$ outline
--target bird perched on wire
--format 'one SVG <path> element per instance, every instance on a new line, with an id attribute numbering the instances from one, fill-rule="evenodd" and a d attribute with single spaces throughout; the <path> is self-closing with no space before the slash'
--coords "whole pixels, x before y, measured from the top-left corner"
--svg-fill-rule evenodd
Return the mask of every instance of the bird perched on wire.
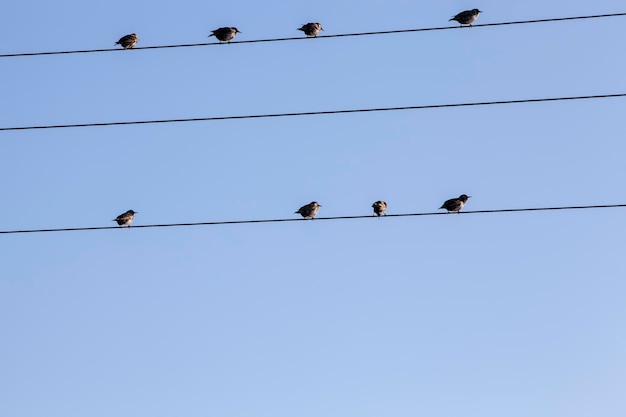
<path id="1" fill-rule="evenodd" d="M 219 43 L 226 42 L 230 42 L 235 37 L 237 33 L 242 33 L 235 27 L 223 27 L 212 31 L 212 33 L 209 37 L 214 36 L 221 42 Z"/>
<path id="2" fill-rule="evenodd" d="M 300 208 L 299 210 L 294 213 L 298 214 L 302 214 L 300 215 L 305 219 L 313 219 L 316 215 L 318 212 L 320 206 L 321 208 L 321 205 L 314 201 L 310 203 L 301 207 Z"/>
<path id="3" fill-rule="evenodd" d="M 321 24 L 319 23 L 307 23 L 297 30 L 303 31 L 306 36 L 309 37 L 317 37 L 317 36 L 320 32 L 324 30 Z"/>
<path id="4" fill-rule="evenodd" d="M 449 212 L 459 212 L 463 208 L 467 201 L 471 197 L 463 194 L 456 198 L 446 200 L 443 204 L 439 209 L 445 209 Z"/>
<path id="5" fill-rule="evenodd" d="M 372 206 L 375 214 L 379 217 L 382 215 L 386 215 L 385 212 L 387 208 L 387 203 L 384 201 L 380 200 L 375 202 Z"/>
<path id="6" fill-rule="evenodd" d="M 138 212 L 136 212 L 132 210 L 128 210 L 128 211 L 116 217 L 113 221 L 118 222 L 116 223 L 120 226 L 126 226 L 130 227 L 134 219 L 134 215 Z"/>
<path id="7" fill-rule="evenodd" d="M 130 49 L 134 47 L 138 42 L 139 39 L 137 34 L 133 33 L 133 34 L 126 35 L 120 38 L 115 44 L 117 45 L 117 44 L 121 45 L 124 49 Z"/>
<path id="8" fill-rule="evenodd" d="M 455 20 L 462 25 L 467 25 L 472 26 L 472 24 L 478 17 L 481 12 L 479 9 L 473 9 L 471 10 L 466 10 L 459 13 L 450 19 L 449 21 Z"/>

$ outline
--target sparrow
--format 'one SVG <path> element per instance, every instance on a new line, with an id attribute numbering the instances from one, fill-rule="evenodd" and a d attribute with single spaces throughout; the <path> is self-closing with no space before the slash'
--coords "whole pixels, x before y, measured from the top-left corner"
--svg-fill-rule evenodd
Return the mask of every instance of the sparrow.
<path id="1" fill-rule="evenodd" d="M 474 9 L 470 10 L 467 10 L 459 13 L 450 19 L 449 21 L 455 20 L 462 25 L 467 25 L 471 26 L 473 22 L 477 19 L 478 15 L 482 12 L 478 9 Z"/>
<path id="2" fill-rule="evenodd" d="M 446 200 L 443 204 L 439 209 L 445 209 L 449 212 L 459 212 L 463 208 L 467 201 L 471 197 L 463 194 L 456 198 Z"/>
<path id="3" fill-rule="evenodd" d="M 126 35 L 120 38 L 115 44 L 117 45 L 117 44 L 121 45 L 124 49 L 130 49 L 134 47 L 138 42 L 139 39 L 137 34 L 133 33 L 133 34 Z"/>
<path id="4" fill-rule="evenodd" d="M 372 206 L 375 214 L 379 217 L 384 214 L 386 216 L 385 212 L 387 208 L 387 204 L 385 201 L 379 200 L 381 201 L 376 201 Z"/>
<path id="5" fill-rule="evenodd" d="M 132 210 L 128 210 L 128 211 L 116 217 L 113 221 L 116 221 L 119 226 L 126 226 L 130 227 L 134 219 L 134 215 L 138 212 L 136 212 Z"/>
<path id="6" fill-rule="evenodd" d="M 237 33 L 242 33 L 235 27 L 223 27 L 212 31 L 212 33 L 209 37 L 214 36 L 221 42 L 219 43 L 226 42 L 230 42 L 235 37 Z"/>
<path id="7" fill-rule="evenodd" d="M 306 36 L 309 37 L 316 37 L 320 33 L 319 32 L 324 30 L 321 24 L 319 23 L 307 23 L 297 30 L 303 31 Z"/>
<path id="8" fill-rule="evenodd" d="M 304 206 L 303 206 L 297 211 L 294 213 L 301 214 L 304 219 L 313 219 L 316 215 L 318 212 L 320 206 L 321 208 L 321 205 L 314 201 Z"/>

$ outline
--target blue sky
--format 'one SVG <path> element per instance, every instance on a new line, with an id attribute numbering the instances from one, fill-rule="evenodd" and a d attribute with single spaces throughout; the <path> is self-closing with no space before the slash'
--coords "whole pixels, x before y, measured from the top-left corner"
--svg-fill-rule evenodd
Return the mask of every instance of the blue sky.
<path id="1" fill-rule="evenodd" d="M 624 416 L 626 384 L 623 209 L 397 218 L 12 235 L 1 235 L 0 292 L 0 414 L 13 417 L 196 416 L 316 417 L 447 416 Z M 325 116 L 114 127 L 0 132 L 4 204 L 0 230 L 113 225 L 111 219 L 130 208 L 138 212 L 135 224 L 288 218 L 302 205 L 314 200 L 321 202 L 319 217 L 370 214 L 373 201 L 386 200 L 389 214 L 435 211 L 445 199 L 469 193 L 468 210 L 624 203 L 624 99 L 617 99 Z M 620 93 L 626 92 L 622 17 L 581 21 L 316 40 L 1 59 L 4 104 L 0 127 L 238 115 Z M 457 12 L 476 7 L 484 11 L 477 23 L 625 12 L 621 2 L 376 1 L 258 2 L 141 1 L 101 3 L 16 1 L 3 7 L 2 53 L 110 48 L 124 34 L 137 32 L 140 46 L 206 42 L 213 28 L 238 26 L 238 40 L 296 36 L 302 23 L 321 21 L 325 35 L 442 26 Z"/>

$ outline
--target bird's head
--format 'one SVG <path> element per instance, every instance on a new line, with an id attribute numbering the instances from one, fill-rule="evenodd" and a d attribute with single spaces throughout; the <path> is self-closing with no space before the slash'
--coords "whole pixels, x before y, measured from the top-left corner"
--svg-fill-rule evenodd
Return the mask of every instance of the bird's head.
<path id="1" fill-rule="evenodd" d="M 474 15 L 478 15 L 479 14 L 483 12 L 478 9 L 473 9 L 472 11 Z"/>
<path id="2" fill-rule="evenodd" d="M 463 201 L 464 202 L 465 202 L 470 198 L 472 197 L 464 194 L 462 194 L 459 198 L 459 200 Z"/>

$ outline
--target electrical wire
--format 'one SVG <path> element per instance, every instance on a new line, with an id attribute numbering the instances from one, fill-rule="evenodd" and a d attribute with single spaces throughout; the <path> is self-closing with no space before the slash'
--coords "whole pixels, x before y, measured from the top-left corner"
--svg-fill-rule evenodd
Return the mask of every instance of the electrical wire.
<path id="1" fill-rule="evenodd" d="M 56 232 L 90 231 L 101 230 L 124 229 L 176 227 L 228 225 L 239 224 L 274 223 L 304 221 L 310 221 L 302 218 L 284 218 L 280 219 L 271 219 L 249 220 L 182 223 L 135 225 L 131 227 L 108 226 L 100 227 L 80 227 L 68 228 L 14 230 L 0 231 L 0 234 L 18 234 L 33 233 Z M 464 211 L 458 213 L 464 215 L 525 212 L 574 210 L 616 208 L 626 208 L 626 204 L 614 204 L 610 205 L 563 206 L 559 207 L 522 208 Z M 448 215 L 456 215 L 457 213 L 437 212 L 422 212 L 420 213 L 396 214 L 383 215 L 384 218 L 405 217 Z M 311 221 L 317 222 L 320 221 L 362 219 L 371 219 L 377 217 L 372 215 L 356 215 L 353 216 L 317 217 Z"/>
<path id="2" fill-rule="evenodd" d="M 579 20 L 626 16 L 626 13 L 614 13 L 607 14 L 541 19 L 481 24 L 471 25 L 472 28 L 488 27 L 537 23 Z M 318 39 L 379 35 L 419 32 L 448 30 L 469 28 L 467 26 L 447 26 L 443 27 L 435 27 L 411 29 L 367 32 L 329 35 L 317 36 Z M 108 48 L 106 49 L 76 50 L 66 51 L 35 52 L 27 53 L 0 54 L 0 58 L 35 56 L 77 54 L 107 52 L 119 52 L 125 50 L 118 48 Z M 202 43 L 137 47 L 130 49 L 133 50 L 163 49 L 176 48 L 210 46 L 220 45 L 222 43 L 213 42 L 209 43 Z M 264 39 L 248 40 L 230 42 L 230 44 L 238 44 L 259 43 L 302 40 L 311 39 L 302 37 L 295 37 Z"/>
<path id="3" fill-rule="evenodd" d="M 148 120 L 138 121 L 112 122 L 74 124 L 54 125 L 25 126 L 17 127 L 0 127 L 0 131 L 38 130 L 49 129 L 114 126 L 127 125 L 156 124 L 207 121 L 251 119 L 304 116 L 375 112 L 445 108 L 513 104 L 547 102 L 611 98 L 626 97 L 626 93 L 612 94 L 547 98 L 524 99 L 516 100 L 458 103 L 413 106 L 378 108 L 301 112 L 249 115 L 227 116 L 175 119 Z"/>

